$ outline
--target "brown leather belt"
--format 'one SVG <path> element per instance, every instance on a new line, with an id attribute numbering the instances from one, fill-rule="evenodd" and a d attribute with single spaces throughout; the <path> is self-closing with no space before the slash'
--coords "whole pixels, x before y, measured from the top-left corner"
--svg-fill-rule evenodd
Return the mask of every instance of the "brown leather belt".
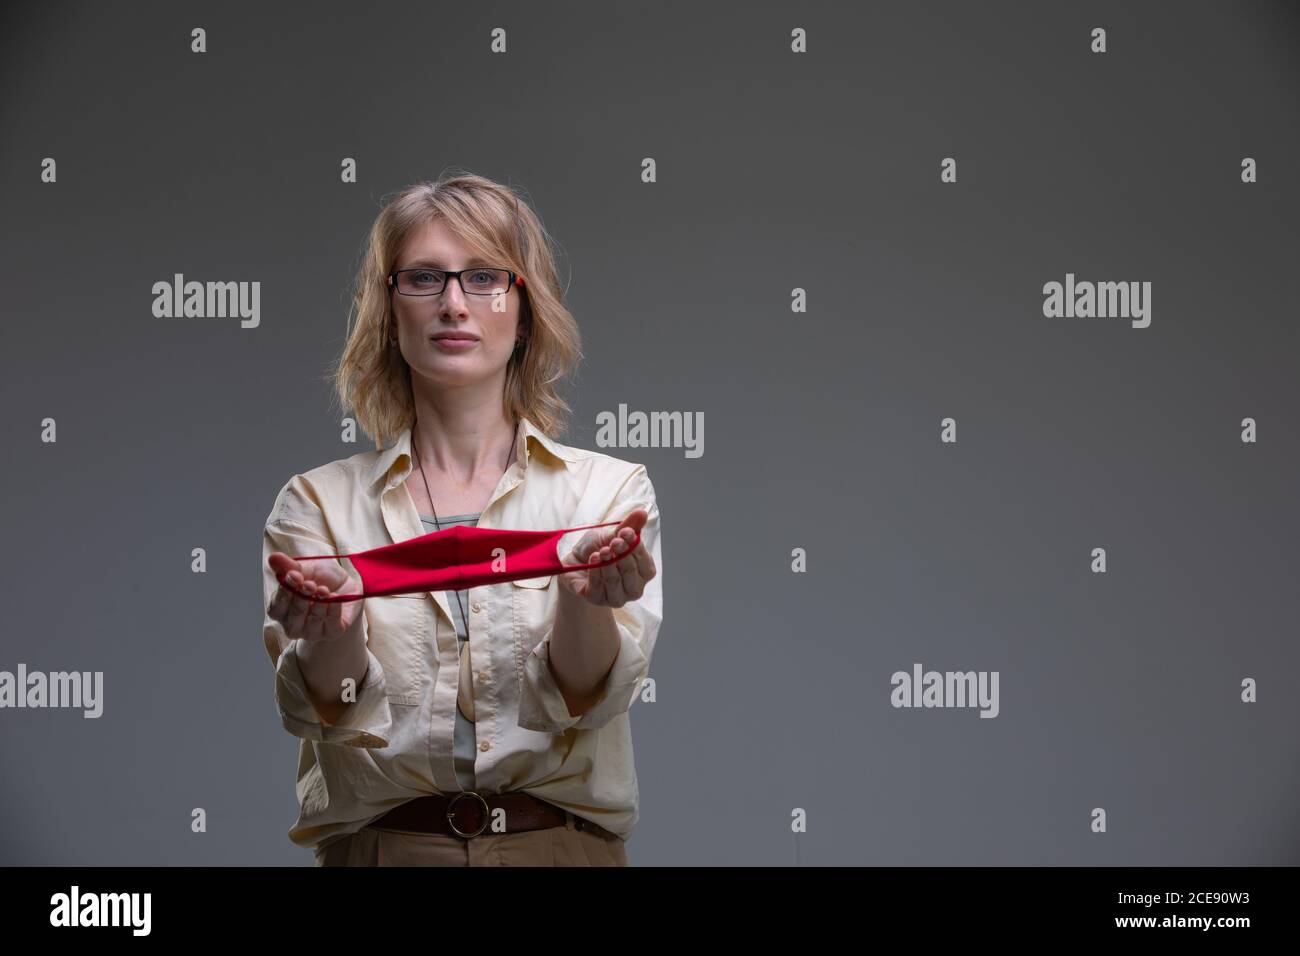
<path id="1" fill-rule="evenodd" d="M 564 809 L 523 792 L 496 794 L 480 794 L 473 790 L 448 795 L 434 794 L 412 799 L 394 808 L 369 824 L 373 828 L 451 835 L 467 839 L 483 834 L 492 835 L 493 812 L 500 807 L 505 812 L 505 833 L 567 825 L 567 813 Z M 622 839 L 615 834 L 582 817 L 572 815 L 574 829 L 594 832 L 607 838 Z"/>

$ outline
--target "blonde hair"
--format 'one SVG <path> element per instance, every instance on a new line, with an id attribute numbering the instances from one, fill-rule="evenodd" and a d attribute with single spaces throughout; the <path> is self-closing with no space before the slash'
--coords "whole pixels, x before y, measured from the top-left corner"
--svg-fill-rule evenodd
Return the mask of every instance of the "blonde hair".
<path id="1" fill-rule="evenodd" d="M 430 222 L 441 219 L 475 255 L 506 267 L 524 277 L 525 285 L 515 287 L 521 297 L 520 329 L 528 338 L 509 360 L 503 393 L 504 413 L 512 423 L 525 415 L 546 434 L 558 438 L 566 431 L 570 409 L 553 384 L 575 370 L 582 357 L 580 335 L 576 320 L 564 305 L 549 237 L 531 207 L 510 187 L 459 169 L 441 173 L 437 181 L 413 184 L 386 201 L 370 230 L 356 277 L 346 345 L 330 373 L 337 404 L 353 411 L 360 427 L 383 449 L 415 420 L 410 368 L 398 349 L 387 347 L 387 326 L 393 319 L 387 279 L 407 238 Z"/>

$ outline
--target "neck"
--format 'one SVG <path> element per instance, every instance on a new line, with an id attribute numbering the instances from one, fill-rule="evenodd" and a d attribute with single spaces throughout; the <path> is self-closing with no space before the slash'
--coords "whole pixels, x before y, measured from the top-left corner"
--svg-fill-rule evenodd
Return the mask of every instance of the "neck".
<path id="1" fill-rule="evenodd" d="M 439 473 L 466 487 L 484 476 L 499 477 L 512 459 L 517 427 L 505 417 L 499 393 L 487 400 L 469 401 L 445 397 L 415 396 L 416 420 L 412 435 L 415 446 L 413 457 L 430 473 Z"/>

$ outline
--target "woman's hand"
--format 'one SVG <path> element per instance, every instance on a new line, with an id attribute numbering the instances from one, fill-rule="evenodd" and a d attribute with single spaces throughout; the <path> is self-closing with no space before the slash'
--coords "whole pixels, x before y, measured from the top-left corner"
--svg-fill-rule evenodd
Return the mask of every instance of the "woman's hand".
<path id="1" fill-rule="evenodd" d="M 634 550 L 629 546 L 648 520 L 648 512 L 643 509 L 634 509 L 619 526 L 589 530 L 571 551 L 566 563 L 588 563 L 621 555 L 619 560 L 605 566 L 558 574 L 561 585 L 570 592 L 597 606 L 619 607 L 641 596 L 647 582 L 656 576 L 657 570 L 652 557 L 641 541 Z"/>
<path id="2" fill-rule="evenodd" d="M 311 642 L 328 642 L 340 638 L 354 622 L 364 601 L 320 603 L 312 599 L 329 597 L 335 594 L 362 594 L 361 584 L 334 559 L 309 559 L 300 561 L 277 551 L 268 555 L 268 563 L 280 584 L 266 613 L 282 624 L 289 639 L 301 638 Z"/>

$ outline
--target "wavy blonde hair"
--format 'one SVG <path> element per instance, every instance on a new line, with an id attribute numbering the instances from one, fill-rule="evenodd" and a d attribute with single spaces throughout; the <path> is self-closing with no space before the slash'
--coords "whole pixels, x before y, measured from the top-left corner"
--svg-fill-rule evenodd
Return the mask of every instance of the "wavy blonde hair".
<path id="1" fill-rule="evenodd" d="M 346 346 L 330 372 L 336 401 L 344 413 L 352 409 L 359 424 L 381 450 L 415 420 L 410 368 L 398 349 L 387 347 L 386 330 L 394 318 L 386 280 L 406 239 L 431 221 L 441 219 L 474 254 L 506 267 L 524 277 L 525 285 L 515 287 L 521 296 L 520 329 L 527 337 L 524 346 L 510 358 L 503 393 L 503 411 L 510 422 L 525 415 L 552 438 L 564 435 L 571 410 L 554 385 L 577 368 L 582 356 L 578 323 L 564 305 L 550 238 L 529 204 L 512 188 L 460 169 L 443 172 L 436 181 L 415 183 L 389 198 L 371 227 L 356 276 Z"/>

